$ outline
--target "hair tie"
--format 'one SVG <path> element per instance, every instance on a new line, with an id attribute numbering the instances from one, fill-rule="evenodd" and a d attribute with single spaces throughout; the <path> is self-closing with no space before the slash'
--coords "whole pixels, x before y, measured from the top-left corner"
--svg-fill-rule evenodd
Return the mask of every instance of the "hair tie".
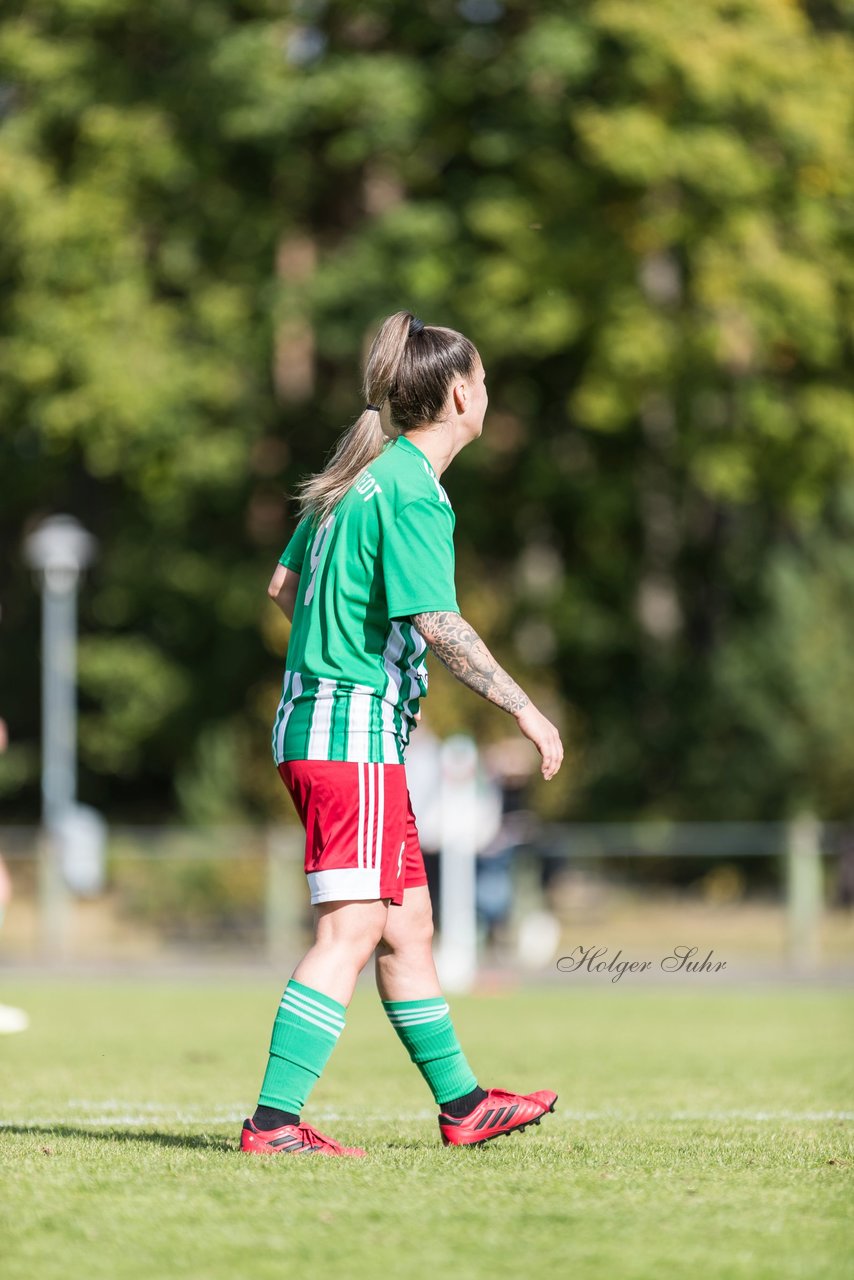
<path id="1" fill-rule="evenodd" d="M 417 317 L 413 316 L 410 320 L 409 325 L 408 336 L 414 336 L 420 333 L 425 327 L 424 322 Z"/>
<path id="2" fill-rule="evenodd" d="M 367 412 L 368 411 L 374 411 L 380 413 L 382 405 L 366 404 L 365 408 Z"/>

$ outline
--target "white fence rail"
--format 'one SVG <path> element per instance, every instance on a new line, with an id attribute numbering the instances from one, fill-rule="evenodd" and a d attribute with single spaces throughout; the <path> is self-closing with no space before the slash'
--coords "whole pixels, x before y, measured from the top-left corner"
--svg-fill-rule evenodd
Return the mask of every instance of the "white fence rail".
<path id="1" fill-rule="evenodd" d="M 449 989 L 465 989 L 484 950 L 484 918 L 494 906 L 496 884 L 508 903 L 509 927 L 524 954 L 523 934 L 534 941 L 533 954 L 549 952 L 545 935 L 556 923 L 546 884 L 563 883 L 572 929 L 610 928 L 590 887 L 632 884 L 638 917 L 667 886 L 669 875 L 686 860 L 731 869 L 761 861 L 764 901 L 774 904 L 783 934 L 780 959 L 794 970 L 809 971 L 822 963 L 821 935 L 830 908 L 850 900 L 854 843 L 851 829 L 821 824 L 809 816 L 779 824 L 719 823 L 539 824 L 529 815 L 515 814 L 476 857 L 449 839 L 441 857 L 428 859 L 440 934 L 438 953 Z M 207 954 L 217 950 L 244 957 L 285 962 L 298 956 L 310 936 L 311 916 L 302 868 L 303 834 L 300 827 L 190 829 L 116 826 L 107 831 L 103 890 L 86 897 L 72 893 L 61 861 L 67 854 L 42 829 L 0 826 L 0 851 L 7 865 L 13 890 L 0 940 L 0 957 L 54 960 L 89 956 L 136 959 Z M 469 878 L 463 906 L 448 910 L 460 873 Z M 571 903 L 584 886 L 581 905 Z M 477 875 L 477 892 L 471 890 L 471 875 Z M 726 920 L 718 906 L 716 921 Z"/>

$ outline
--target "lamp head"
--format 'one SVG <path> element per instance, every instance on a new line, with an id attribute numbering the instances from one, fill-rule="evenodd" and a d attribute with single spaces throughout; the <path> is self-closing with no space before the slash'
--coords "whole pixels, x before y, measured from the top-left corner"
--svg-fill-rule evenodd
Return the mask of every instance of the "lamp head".
<path id="1" fill-rule="evenodd" d="M 29 566 L 43 574 L 48 590 L 61 592 L 73 589 L 80 572 L 91 564 L 96 554 L 97 541 L 73 516 L 57 515 L 46 519 L 24 540 L 24 557 Z"/>

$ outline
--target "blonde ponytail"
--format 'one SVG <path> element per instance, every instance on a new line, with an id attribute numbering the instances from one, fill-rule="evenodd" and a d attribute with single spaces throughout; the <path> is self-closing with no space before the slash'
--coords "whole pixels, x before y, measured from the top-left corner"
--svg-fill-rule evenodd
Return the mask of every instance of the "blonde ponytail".
<path id="1" fill-rule="evenodd" d="M 426 325 L 406 310 L 387 317 L 374 340 L 366 364 L 363 389 L 367 406 L 341 438 L 325 468 L 298 484 L 300 516 L 311 514 L 318 525 L 324 522 L 340 499 L 346 494 L 361 471 L 380 455 L 389 439 L 382 429 L 380 410 L 388 399 L 394 436 L 410 427 L 435 420 L 442 409 L 450 380 L 455 374 L 472 377 L 478 354 L 471 341 L 451 329 Z"/>

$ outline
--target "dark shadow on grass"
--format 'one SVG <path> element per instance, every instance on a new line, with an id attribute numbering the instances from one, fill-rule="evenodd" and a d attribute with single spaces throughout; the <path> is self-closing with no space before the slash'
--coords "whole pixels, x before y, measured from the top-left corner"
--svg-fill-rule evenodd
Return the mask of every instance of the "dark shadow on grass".
<path id="1" fill-rule="evenodd" d="M 125 1130 L 104 1127 L 94 1128 L 60 1125 L 50 1125 L 30 1126 L 1 1124 L 0 1135 L 13 1135 L 46 1138 L 94 1138 L 106 1142 L 142 1142 L 169 1148 L 182 1148 L 225 1151 L 237 1151 L 237 1141 L 200 1135 L 178 1135 L 143 1129 Z"/>
<path id="2" fill-rule="evenodd" d="M 32 1126 L 8 1124 L 0 1124 L 0 1137 L 8 1135 L 23 1136 L 41 1139 L 78 1138 L 96 1139 L 105 1143 L 146 1143 L 166 1148 L 181 1148 L 227 1152 L 236 1152 L 240 1149 L 238 1141 L 202 1135 L 181 1135 L 143 1129 L 128 1130 L 101 1126 L 94 1128 L 58 1124 Z M 381 1148 L 386 1151 L 420 1153 L 428 1149 L 442 1151 L 442 1146 L 416 1139 L 393 1139 L 371 1144 L 371 1151 L 375 1152 Z M 483 1147 L 477 1146 L 470 1149 L 482 1151 Z"/>

